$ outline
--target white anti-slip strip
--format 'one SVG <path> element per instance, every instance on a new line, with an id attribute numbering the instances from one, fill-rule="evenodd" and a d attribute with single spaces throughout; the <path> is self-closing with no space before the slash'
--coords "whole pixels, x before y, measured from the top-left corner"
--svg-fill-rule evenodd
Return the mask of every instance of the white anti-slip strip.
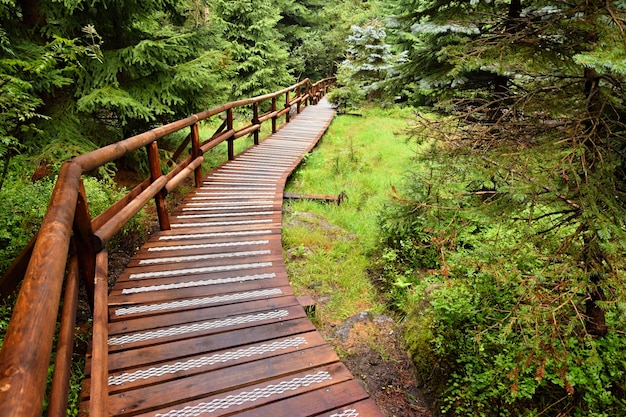
<path id="1" fill-rule="evenodd" d="M 268 273 L 266 274 L 261 274 L 249 275 L 215 279 L 192 281 L 172 283 L 173 284 L 165 284 L 139 287 L 123 289 L 121 294 L 131 294 L 178 289 L 188 288 L 235 283 L 239 283 L 251 281 L 270 279 L 276 278 L 276 273 Z"/>
<path id="2" fill-rule="evenodd" d="M 281 289 L 276 288 L 246 292 L 199 298 L 180 300 L 164 303 L 143 305 L 116 309 L 114 314 L 118 316 L 159 311 L 163 311 L 188 307 L 197 307 L 224 302 L 235 301 L 248 300 L 256 298 L 264 298 L 283 294 Z"/>
<path id="3" fill-rule="evenodd" d="M 195 417 L 220 410 L 225 410 L 231 407 L 240 405 L 247 403 L 254 402 L 260 399 L 265 399 L 302 388 L 332 380 L 330 373 L 326 371 L 322 371 L 314 374 L 310 374 L 300 378 L 296 378 L 248 391 L 241 392 L 235 395 L 229 395 L 223 398 L 217 398 L 209 402 L 202 402 L 192 406 L 187 406 L 181 409 L 174 409 L 168 412 L 161 414 L 156 414 L 155 417 Z"/>
<path id="4" fill-rule="evenodd" d="M 271 254 L 271 250 L 260 250 L 258 251 L 250 251 L 232 252 L 213 254 L 191 255 L 187 256 L 144 259 L 139 261 L 139 265 L 147 265 L 163 263 L 177 263 L 194 261 L 212 259 L 223 259 L 237 257 L 268 255 Z"/>
<path id="5" fill-rule="evenodd" d="M 242 221 L 220 222 L 210 222 L 194 223 L 190 223 L 170 224 L 171 228 L 195 228 L 200 227 L 223 226 L 229 226 L 242 225 L 255 224 L 270 223 L 273 221 L 270 219 L 263 219 L 259 220 L 246 220 Z"/>
<path id="6" fill-rule="evenodd" d="M 232 186 L 250 186 L 251 182 L 229 182 L 205 181 L 203 184 L 206 186 L 216 185 L 217 186 L 223 186 L 227 185 Z M 277 180 L 264 180 L 256 179 L 251 183 L 261 185 L 265 185 L 267 188 L 271 184 L 277 183 Z"/>
<path id="7" fill-rule="evenodd" d="M 283 167 L 268 165 L 258 164 L 250 162 L 240 161 L 242 162 L 234 162 L 224 166 L 220 168 L 229 172 L 236 171 L 248 172 L 252 171 L 256 172 L 257 170 L 270 171 L 278 171 L 282 172 L 284 169 Z"/>
<path id="8" fill-rule="evenodd" d="M 234 161 L 235 163 L 239 162 L 248 163 L 262 164 L 265 166 L 269 166 L 287 168 L 293 165 L 293 162 L 290 161 L 284 162 L 279 161 L 274 158 L 257 157 L 249 155 L 250 156 L 242 156 L 238 158 Z"/>
<path id="9" fill-rule="evenodd" d="M 252 195 L 272 195 L 276 193 L 276 186 L 268 185 L 263 186 L 239 187 L 234 188 L 230 187 L 213 186 L 207 187 L 200 187 L 200 190 L 207 190 L 205 191 L 200 191 L 195 193 L 196 195 L 201 194 L 212 194 L 210 195 L 219 194 L 229 194 Z M 219 193 L 215 191 L 223 191 Z"/>
<path id="10" fill-rule="evenodd" d="M 188 211 L 209 211 L 232 210 L 257 209 L 265 209 L 274 208 L 273 204 L 258 205 L 242 204 L 238 206 L 225 206 L 213 207 L 206 205 L 199 206 L 193 207 L 187 207 L 182 209 L 183 212 Z"/>
<path id="11" fill-rule="evenodd" d="M 258 240 L 256 241 L 237 241 L 233 242 L 211 243 L 203 244 L 183 245 L 171 246 L 153 247 L 147 248 L 148 252 L 172 251 L 179 250 L 189 250 L 200 249 L 217 248 L 239 246 L 247 246 L 268 244 L 270 240 Z"/>
<path id="12" fill-rule="evenodd" d="M 242 173 L 230 173 L 226 172 L 222 173 L 222 172 L 215 173 L 211 176 L 216 177 L 225 178 L 246 179 L 256 180 L 261 179 L 274 179 L 279 178 L 283 175 L 282 173 L 276 174 L 269 174 L 265 173 L 261 174 L 255 174 L 248 171 L 249 175 Z"/>
<path id="13" fill-rule="evenodd" d="M 166 337 L 175 336 L 213 329 L 249 323 L 283 318 L 289 315 L 288 310 L 276 310 L 278 311 L 241 316 L 230 317 L 225 319 L 200 322 L 181 326 L 165 328 L 154 331 L 150 331 L 141 333 L 137 333 L 116 337 L 109 338 L 108 345 L 119 345 L 157 339 Z"/>
<path id="14" fill-rule="evenodd" d="M 108 379 L 108 386 L 117 386 L 122 385 L 140 380 L 145 380 L 170 374 L 174 374 L 181 371 L 187 371 L 193 369 L 197 369 L 217 364 L 229 362 L 245 358 L 273 353 L 291 348 L 299 349 L 299 347 L 307 344 L 307 340 L 302 337 L 296 337 L 278 341 L 220 353 L 209 356 L 205 356 L 171 364 L 167 364 L 160 366 L 121 374 L 117 376 L 110 376 Z"/>
<path id="15" fill-rule="evenodd" d="M 182 219 L 188 219 L 211 218 L 218 218 L 241 217 L 265 216 L 274 214 L 274 211 L 261 211 L 257 212 L 232 213 L 212 214 L 205 214 L 183 215 L 179 215 L 175 218 Z"/>
<path id="16" fill-rule="evenodd" d="M 176 240 L 195 239 L 199 239 L 219 237 L 229 237 L 242 236 L 257 235 L 270 234 L 272 230 L 260 230 L 256 231 L 244 231 L 222 232 L 208 233 L 186 234 L 160 236 L 158 240 Z"/>
<path id="17" fill-rule="evenodd" d="M 185 207 L 206 207 L 227 206 L 239 203 L 239 207 L 243 205 L 250 205 L 255 204 L 266 205 L 270 204 L 273 205 L 275 201 L 269 200 L 265 200 L 247 199 L 249 200 L 239 202 L 235 201 L 209 202 L 191 202 L 185 204 L 183 210 L 188 209 Z"/>
<path id="18" fill-rule="evenodd" d="M 130 274 L 129 279 L 152 278 L 156 278 L 176 276 L 197 274 L 228 271 L 235 270 L 243 270 L 247 269 L 271 267 L 273 262 L 261 262 L 259 263 L 241 264 L 194 268 L 190 268 L 174 270 L 158 271 Z"/>

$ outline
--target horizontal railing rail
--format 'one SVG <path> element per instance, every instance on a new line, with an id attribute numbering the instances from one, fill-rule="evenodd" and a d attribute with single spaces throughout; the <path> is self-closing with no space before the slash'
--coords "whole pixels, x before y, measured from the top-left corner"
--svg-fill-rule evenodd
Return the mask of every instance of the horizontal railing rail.
<path id="1" fill-rule="evenodd" d="M 0 297 L 4 297 L 22 283 L 0 354 L 0 416 L 40 416 L 46 390 L 46 384 L 55 335 L 57 340 L 54 368 L 49 398 L 48 416 L 66 415 L 69 380 L 80 277 L 84 280 L 93 314 L 93 324 L 90 414 L 94 416 L 106 415 L 107 371 L 107 304 L 108 290 L 106 245 L 151 199 L 156 202 L 159 225 L 162 230 L 170 229 L 166 196 L 192 174 L 197 187 L 201 186 L 203 153 L 227 141 L 228 159 L 234 159 L 234 140 L 252 134 L 255 144 L 259 144 L 259 133 L 264 122 L 271 121 L 272 134 L 279 129 L 279 118 L 284 117 L 286 123 L 306 105 L 317 103 L 334 81 L 332 77 L 313 84 L 307 79 L 277 92 L 248 99 L 231 102 L 123 140 L 69 160 L 62 165 L 42 224 L 37 234 L 0 281 Z M 90 216 L 82 176 L 131 152 L 145 147 L 148 157 L 149 177 L 93 220 Z M 167 173 L 163 173 L 158 141 L 168 135 L 189 128 L 189 133 L 172 158 L 176 159 L 190 146 L 190 155 L 175 166 Z M 212 136 L 204 140 L 200 138 L 198 123 L 215 116 L 223 118 L 223 123 Z M 242 127 L 234 127 L 234 110 L 251 107 L 252 117 L 250 123 Z"/>

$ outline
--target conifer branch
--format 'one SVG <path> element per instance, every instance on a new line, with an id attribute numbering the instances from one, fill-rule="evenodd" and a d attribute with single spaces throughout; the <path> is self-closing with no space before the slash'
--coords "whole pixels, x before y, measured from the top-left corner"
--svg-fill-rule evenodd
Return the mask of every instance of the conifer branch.
<path id="1" fill-rule="evenodd" d="M 527 181 L 531 183 L 540 187 L 546 191 L 555 195 L 559 199 L 574 208 L 575 210 L 580 211 L 581 209 L 580 205 L 570 199 L 562 194 L 554 191 L 549 187 L 545 185 L 540 184 L 528 175 L 522 173 L 518 170 L 509 167 L 505 167 L 493 160 L 484 156 L 480 157 L 485 161 L 490 163 L 496 167 L 504 169 L 512 174 L 518 175 L 523 178 Z"/>

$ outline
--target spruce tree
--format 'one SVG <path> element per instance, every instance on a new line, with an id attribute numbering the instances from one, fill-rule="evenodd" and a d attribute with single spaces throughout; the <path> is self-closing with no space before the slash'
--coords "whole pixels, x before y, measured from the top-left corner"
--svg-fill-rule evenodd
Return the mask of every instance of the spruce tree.
<path id="1" fill-rule="evenodd" d="M 553 1 L 453 2 L 397 0 L 394 36 L 407 52 L 409 61 L 399 69 L 415 102 L 429 100 L 452 119 L 421 124 L 437 137 L 431 152 L 425 160 L 439 175 L 416 176 L 412 188 L 416 202 L 409 207 L 417 240 L 439 255 L 440 275 L 446 287 L 429 294 L 433 314 L 428 324 L 416 313 L 413 319 L 432 330 L 448 380 L 443 390 L 447 410 L 454 415 L 622 415 L 626 408 L 623 378 L 626 368 L 612 357 L 626 347 L 624 306 L 624 259 L 626 235 L 626 123 L 626 69 L 625 4 L 621 2 L 557 2 Z"/>
<path id="2" fill-rule="evenodd" d="M 231 1 L 219 0 L 212 3 L 212 10 L 221 21 L 224 26 L 224 36 L 227 43 L 227 51 L 232 61 L 231 67 L 235 75 L 231 78 L 232 88 L 232 98 L 239 99 L 268 93 L 292 84 L 294 78 L 289 72 L 289 62 L 288 45 L 284 42 L 282 34 L 277 30 L 277 25 L 281 18 L 282 11 L 279 6 L 267 0 L 237 0 Z"/>

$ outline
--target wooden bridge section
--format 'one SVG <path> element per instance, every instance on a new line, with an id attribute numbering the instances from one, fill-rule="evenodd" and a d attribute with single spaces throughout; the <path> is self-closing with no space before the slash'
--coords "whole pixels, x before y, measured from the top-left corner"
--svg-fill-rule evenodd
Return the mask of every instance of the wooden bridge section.
<path id="1" fill-rule="evenodd" d="M 322 136 L 334 116 L 333 110 L 323 98 L 317 106 L 308 106 L 290 123 L 270 137 L 209 173 L 170 216 L 171 229 L 155 233 L 133 258 L 108 297 L 108 397 L 104 406 L 110 416 L 231 416 L 382 416 L 381 412 L 312 325 L 291 289 L 285 269 L 281 245 L 281 222 L 283 191 L 287 178 Z M 91 378 L 84 382 L 82 409 L 89 410 Z"/>

